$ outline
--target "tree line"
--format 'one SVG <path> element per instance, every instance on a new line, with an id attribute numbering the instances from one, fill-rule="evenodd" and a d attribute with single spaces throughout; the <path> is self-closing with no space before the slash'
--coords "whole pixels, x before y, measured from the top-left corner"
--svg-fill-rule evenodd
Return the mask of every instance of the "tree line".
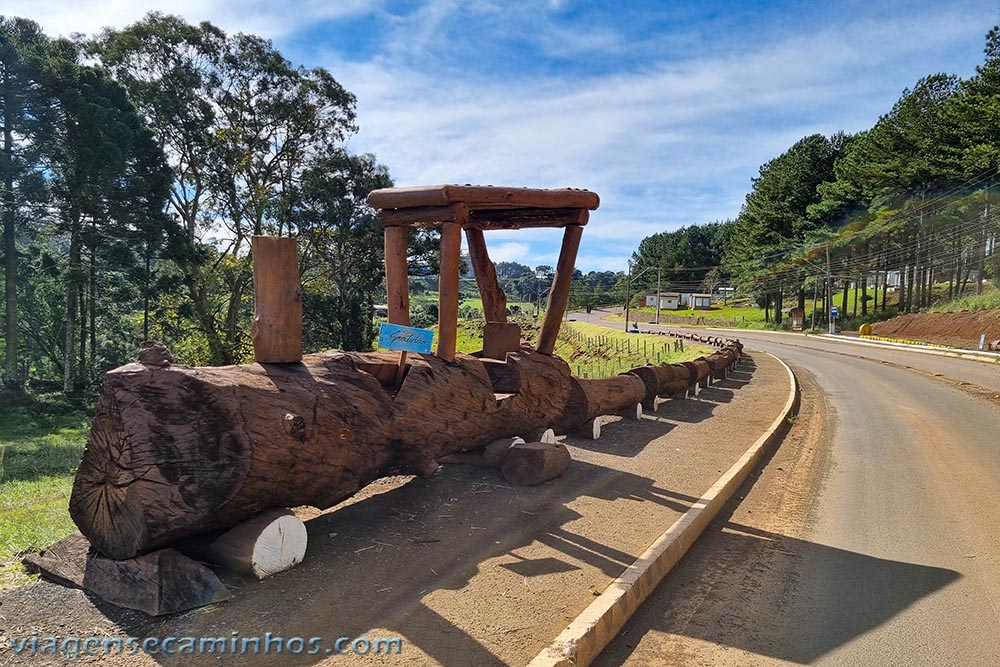
<path id="1" fill-rule="evenodd" d="M 4 385 L 17 389 L 29 380 L 59 385 L 70 394 L 93 386 L 105 370 L 130 360 L 142 340 L 163 340 L 185 364 L 235 364 L 248 359 L 252 292 L 250 238 L 258 234 L 298 236 L 305 311 L 304 342 L 308 348 L 364 349 L 372 339 L 372 307 L 382 296 L 382 235 L 364 198 L 370 190 L 393 185 L 387 169 L 372 156 L 351 154 L 343 144 L 356 129 L 355 98 L 327 70 L 293 65 L 269 41 L 253 35 L 228 34 L 208 22 L 194 26 L 177 17 L 152 12 L 134 25 L 88 37 L 51 39 L 30 19 L 0 16 L 0 120 L 3 145 L 0 154 L 0 203 L 5 321 L 1 349 Z M 412 232 L 411 266 L 416 273 L 437 271 L 437 238 L 429 232 Z"/>
<path id="2" fill-rule="evenodd" d="M 969 79 L 938 73 L 920 79 L 870 128 L 855 134 L 807 135 L 761 167 L 739 213 L 734 220 L 686 227 L 645 238 L 633 256 L 636 267 L 659 267 L 677 281 L 692 284 L 727 280 L 773 313 L 779 324 L 783 305 L 804 304 L 816 294 L 826 313 L 839 293 L 846 308 L 848 288 L 859 289 L 861 314 L 917 311 L 932 304 L 934 285 L 947 283 L 948 298 L 973 290 L 981 293 L 985 281 L 1000 272 L 1000 256 L 995 252 L 1000 225 L 994 208 L 1000 164 L 1000 126 L 995 122 L 1000 106 L 1000 27 L 987 33 L 984 61 Z M 894 306 L 886 308 L 890 284 L 896 293 Z M 654 270 L 642 276 L 647 285 Z M 865 290 L 878 287 L 871 296 Z"/>

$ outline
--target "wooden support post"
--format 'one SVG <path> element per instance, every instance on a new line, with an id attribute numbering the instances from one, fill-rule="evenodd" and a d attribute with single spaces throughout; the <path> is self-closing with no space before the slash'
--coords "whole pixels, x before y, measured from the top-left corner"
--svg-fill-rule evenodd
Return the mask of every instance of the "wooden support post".
<path id="1" fill-rule="evenodd" d="M 506 297 L 498 282 L 494 264 L 490 261 L 487 250 L 483 230 L 469 228 L 465 230 L 468 244 L 470 259 L 483 305 L 484 316 L 487 322 L 507 322 Z"/>
<path id="2" fill-rule="evenodd" d="M 554 429 L 550 428 L 542 428 L 528 433 L 525 437 L 528 441 L 535 442 L 552 443 L 556 443 L 556 437 Z"/>
<path id="3" fill-rule="evenodd" d="M 626 419 L 638 421 L 642 421 L 643 411 L 643 407 L 641 403 L 636 403 L 636 404 L 628 406 L 625 409 L 618 413 L 623 419 Z"/>
<path id="4" fill-rule="evenodd" d="M 583 230 L 582 226 L 574 225 L 565 228 L 560 254 L 552 287 L 549 294 L 545 318 L 538 339 L 538 351 L 544 354 L 552 354 L 565 310 L 567 305 L 576 258 Z"/>
<path id="5" fill-rule="evenodd" d="M 446 361 L 454 360 L 456 352 L 458 310 L 459 296 L 459 270 L 462 223 L 457 221 L 443 224 L 441 232 L 441 250 L 439 288 L 439 319 L 437 356 Z M 455 205 L 457 218 L 459 210 L 465 213 L 463 217 L 467 219 L 467 209 L 462 205 Z"/>
<path id="6" fill-rule="evenodd" d="M 387 289 L 388 321 L 393 324 L 409 326 L 410 321 L 408 285 L 408 270 L 407 249 L 408 227 L 386 227 L 384 237 L 384 249 Z"/>
<path id="7" fill-rule="evenodd" d="M 301 361 L 302 355 L 302 304 L 296 239 L 287 237 L 254 236 L 252 240 L 255 304 L 255 315 L 252 325 L 251 334 L 254 351 L 254 360 L 259 363 L 288 363 Z"/>
<path id="8" fill-rule="evenodd" d="M 596 440 L 600 439 L 601 433 L 601 427 L 602 421 L 601 416 L 598 416 L 586 422 L 577 429 L 577 433 L 581 436 L 592 440 Z"/>

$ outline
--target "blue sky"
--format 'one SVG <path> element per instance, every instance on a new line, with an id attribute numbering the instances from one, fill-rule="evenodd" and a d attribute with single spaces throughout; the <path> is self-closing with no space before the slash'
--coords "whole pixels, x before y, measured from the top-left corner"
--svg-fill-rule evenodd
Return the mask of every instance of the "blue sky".
<path id="1" fill-rule="evenodd" d="M 295 63 L 326 66 L 358 99 L 359 133 L 348 143 L 355 152 L 375 152 L 399 185 L 465 182 L 540 187 L 585 187 L 601 194 L 602 206 L 590 217 L 577 265 L 583 270 L 622 270 L 643 236 L 685 225 L 735 217 L 759 167 L 807 134 L 865 130 L 893 105 L 902 90 L 928 74 L 942 71 L 969 77 L 981 60 L 985 32 L 1000 20 L 1000 7 L 995 0 L 884 2 L 616 2 L 445 0 L 418 2 L 308 0 L 300 2 L 209 0 L 131 2 L 127 0 L 3 0 L 0 13 L 33 17 L 52 35 L 126 25 L 153 9 L 181 15 L 191 22 L 210 20 L 229 31 L 251 32 L 269 37 Z M 492 233 L 488 238 L 493 259 L 554 265 L 560 236 L 549 230 Z"/>

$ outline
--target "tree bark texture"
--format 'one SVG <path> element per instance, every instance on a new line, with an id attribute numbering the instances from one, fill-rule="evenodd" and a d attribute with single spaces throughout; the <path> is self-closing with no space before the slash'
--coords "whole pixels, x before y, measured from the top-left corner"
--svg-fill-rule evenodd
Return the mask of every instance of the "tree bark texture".
<path id="1" fill-rule="evenodd" d="M 640 376 L 629 374 L 601 380 L 576 380 L 563 360 L 524 347 L 501 363 L 461 354 L 451 363 L 432 355 L 411 355 L 400 390 L 392 394 L 398 359 L 397 353 L 348 353 L 336 351 L 305 355 L 300 363 L 194 368 L 168 363 L 133 363 L 106 373 L 84 458 L 78 469 L 70 502 L 70 515 L 97 550 L 110 558 L 123 559 L 199 534 L 227 528 L 271 508 L 304 505 L 328 508 L 380 477 L 395 474 L 432 475 L 440 458 L 456 452 L 482 447 L 498 439 L 580 424 L 602 414 L 616 414 L 639 403 L 651 389 Z M 704 359 L 684 364 L 690 383 L 709 374 L 710 365 Z"/>

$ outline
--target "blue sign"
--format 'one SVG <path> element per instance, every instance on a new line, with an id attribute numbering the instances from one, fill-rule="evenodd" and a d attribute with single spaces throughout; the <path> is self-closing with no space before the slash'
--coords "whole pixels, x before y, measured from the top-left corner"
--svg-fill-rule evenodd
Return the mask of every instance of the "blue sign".
<path id="1" fill-rule="evenodd" d="M 385 349 L 424 353 L 430 353 L 432 348 L 433 330 L 417 328 L 386 323 L 380 324 L 378 346 Z"/>
<path id="2" fill-rule="evenodd" d="M 839 313 L 837 306 L 832 306 L 831 309 L 831 317 L 835 318 L 838 317 Z"/>

